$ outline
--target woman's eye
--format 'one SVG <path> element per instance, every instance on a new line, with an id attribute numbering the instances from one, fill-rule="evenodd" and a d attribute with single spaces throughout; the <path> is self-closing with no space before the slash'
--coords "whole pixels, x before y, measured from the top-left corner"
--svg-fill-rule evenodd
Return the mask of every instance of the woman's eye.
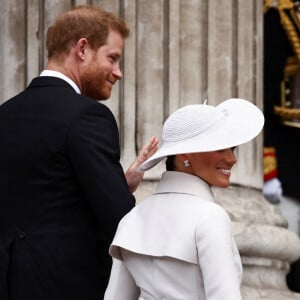
<path id="1" fill-rule="evenodd" d="M 238 149 L 238 147 L 232 147 L 231 149 L 234 154 L 237 155 Z"/>
<path id="2" fill-rule="evenodd" d="M 230 149 L 232 152 L 236 154 L 237 150 L 237 149 L 236 145 L 235 147 L 233 147 L 226 149 L 217 150 L 217 152 L 222 153 Z"/>

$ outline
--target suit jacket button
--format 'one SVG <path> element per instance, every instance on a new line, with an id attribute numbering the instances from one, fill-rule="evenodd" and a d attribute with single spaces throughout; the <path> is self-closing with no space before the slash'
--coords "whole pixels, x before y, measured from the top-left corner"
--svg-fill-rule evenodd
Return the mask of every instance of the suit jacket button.
<path id="1" fill-rule="evenodd" d="M 24 239 L 26 237 L 26 233 L 23 231 L 22 230 L 19 234 L 19 237 L 20 239 Z"/>

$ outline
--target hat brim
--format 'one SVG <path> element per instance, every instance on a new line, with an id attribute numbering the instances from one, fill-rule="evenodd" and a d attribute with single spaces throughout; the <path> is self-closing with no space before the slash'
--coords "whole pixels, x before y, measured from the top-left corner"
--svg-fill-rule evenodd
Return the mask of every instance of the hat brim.
<path id="1" fill-rule="evenodd" d="M 264 123 L 264 117 L 261 111 L 254 105 L 250 102 L 246 100 L 236 98 L 227 100 L 216 106 L 216 110 L 226 111 L 226 115 L 220 122 L 216 122 L 203 133 L 181 141 L 169 142 L 164 141 L 161 147 L 147 160 L 139 167 L 139 171 L 145 171 L 150 169 L 153 167 L 166 157 L 172 155 L 188 153 L 194 153 L 215 151 L 229 148 L 241 145 L 255 138 L 262 130 Z"/>

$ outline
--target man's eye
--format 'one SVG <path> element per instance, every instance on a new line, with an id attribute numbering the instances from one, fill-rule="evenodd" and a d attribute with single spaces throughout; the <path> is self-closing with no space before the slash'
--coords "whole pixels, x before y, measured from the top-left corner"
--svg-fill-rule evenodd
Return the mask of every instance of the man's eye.
<path id="1" fill-rule="evenodd" d="M 118 57 L 114 56 L 110 56 L 109 59 L 111 63 L 114 63 L 118 61 Z"/>

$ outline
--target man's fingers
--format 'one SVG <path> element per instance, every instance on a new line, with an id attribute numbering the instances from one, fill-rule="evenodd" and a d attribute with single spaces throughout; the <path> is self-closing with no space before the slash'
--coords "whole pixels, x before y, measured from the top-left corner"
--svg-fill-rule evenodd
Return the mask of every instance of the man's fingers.
<path id="1" fill-rule="evenodd" d="M 158 144 L 159 142 L 157 138 L 158 137 L 152 136 L 154 137 L 151 137 L 148 143 L 144 145 L 142 149 L 138 158 L 139 162 L 142 163 L 145 161 L 152 155 L 156 152 L 158 148 Z"/>

